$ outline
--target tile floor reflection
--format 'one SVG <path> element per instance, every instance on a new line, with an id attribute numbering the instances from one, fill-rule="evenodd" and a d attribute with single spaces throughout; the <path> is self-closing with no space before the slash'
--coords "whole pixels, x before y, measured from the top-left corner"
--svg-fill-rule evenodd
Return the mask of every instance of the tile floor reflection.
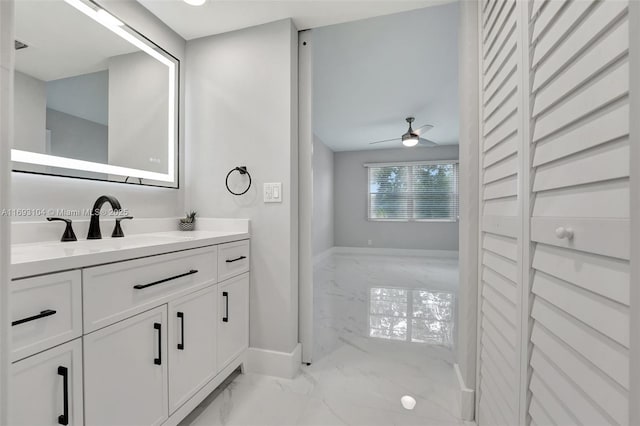
<path id="1" fill-rule="evenodd" d="M 314 359 L 317 360 L 344 344 L 343 340 L 350 340 L 364 337 L 385 340 L 399 343 L 398 349 L 436 354 L 444 359 L 453 360 L 453 351 L 455 336 L 455 312 L 457 299 L 458 273 L 457 259 L 393 256 L 347 255 L 335 255 L 315 267 L 314 275 Z M 415 348 L 407 348 L 401 342 L 415 344 Z"/>
<path id="2" fill-rule="evenodd" d="M 472 425 L 459 419 L 455 393 L 456 386 L 452 364 L 452 348 L 455 325 L 455 306 L 458 277 L 457 260 L 393 257 L 336 255 L 316 266 L 314 292 L 315 337 L 314 362 L 309 366 L 302 366 L 300 373 L 293 381 L 252 374 L 239 375 L 232 378 L 188 417 L 181 425 L 208 426 L 289 426 L 330 426 L 337 425 L 372 426 L 423 426 Z M 416 399 L 416 406 L 411 412 L 403 408 L 400 397 L 409 395 Z"/>
<path id="3" fill-rule="evenodd" d="M 454 328 L 454 309 L 455 297 L 452 292 L 436 292 L 425 289 L 414 290 L 390 287 L 386 288 L 372 287 L 370 291 L 369 304 L 369 336 L 377 338 L 406 341 L 414 343 L 420 343 L 438 345 L 451 349 L 453 348 Z"/>

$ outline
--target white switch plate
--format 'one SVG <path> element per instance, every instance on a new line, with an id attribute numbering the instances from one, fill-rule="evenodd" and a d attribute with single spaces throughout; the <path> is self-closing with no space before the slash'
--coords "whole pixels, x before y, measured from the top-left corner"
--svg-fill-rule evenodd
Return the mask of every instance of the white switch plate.
<path id="1" fill-rule="evenodd" d="M 264 183 L 264 203 L 282 203 L 282 183 Z"/>

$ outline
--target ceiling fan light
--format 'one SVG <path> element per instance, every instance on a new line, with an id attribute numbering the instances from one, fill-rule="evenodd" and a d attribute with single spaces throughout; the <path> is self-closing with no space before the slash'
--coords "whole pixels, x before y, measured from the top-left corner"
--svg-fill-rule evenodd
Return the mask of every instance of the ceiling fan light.
<path id="1" fill-rule="evenodd" d="M 203 5 L 206 1 L 207 0 L 182 0 L 186 3 L 192 6 L 199 6 Z"/>
<path id="2" fill-rule="evenodd" d="M 413 133 L 407 133 L 402 136 L 402 144 L 407 147 L 412 147 L 416 146 L 419 142 L 419 137 L 417 134 Z"/>

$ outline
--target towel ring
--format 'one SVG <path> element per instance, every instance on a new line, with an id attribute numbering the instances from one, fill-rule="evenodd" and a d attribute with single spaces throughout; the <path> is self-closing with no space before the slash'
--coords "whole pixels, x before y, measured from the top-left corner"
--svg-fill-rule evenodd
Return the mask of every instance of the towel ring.
<path id="1" fill-rule="evenodd" d="M 238 166 L 231 170 L 230 170 L 226 176 L 225 183 L 225 185 L 228 191 L 232 194 L 238 196 L 245 194 L 250 189 L 252 182 L 251 176 L 249 172 L 248 171 L 246 166 Z M 230 176 L 234 171 L 237 171 L 242 175 L 246 174 L 248 176 L 249 180 L 249 184 L 247 188 L 242 192 L 238 193 L 232 191 L 229 187 L 228 180 Z"/>

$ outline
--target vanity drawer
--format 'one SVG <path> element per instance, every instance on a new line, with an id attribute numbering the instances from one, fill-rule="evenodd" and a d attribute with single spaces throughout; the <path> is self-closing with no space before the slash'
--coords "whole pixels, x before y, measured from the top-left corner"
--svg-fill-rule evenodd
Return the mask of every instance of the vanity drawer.
<path id="1" fill-rule="evenodd" d="M 213 246 L 115 263 L 83 270 L 84 326 L 85 334 L 114 323 L 167 302 L 171 299 L 217 282 L 217 247 Z"/>
<path id="2" fill-rule="evenodd" d="M 250 245 L 249 240 L 242 240 L 244 241 L 233 242 L 220 245 L 218 255 L 218 282 L 222 281 L 249 271 L 250 259 Z"/>
<path id="3" fill-rule="evenodd" d="M 18 360 L 49 348 L 71 340 L 82 335 L 82 317 L 81 274 L 79 270 L 11 281 L 12 361 Z"/>

